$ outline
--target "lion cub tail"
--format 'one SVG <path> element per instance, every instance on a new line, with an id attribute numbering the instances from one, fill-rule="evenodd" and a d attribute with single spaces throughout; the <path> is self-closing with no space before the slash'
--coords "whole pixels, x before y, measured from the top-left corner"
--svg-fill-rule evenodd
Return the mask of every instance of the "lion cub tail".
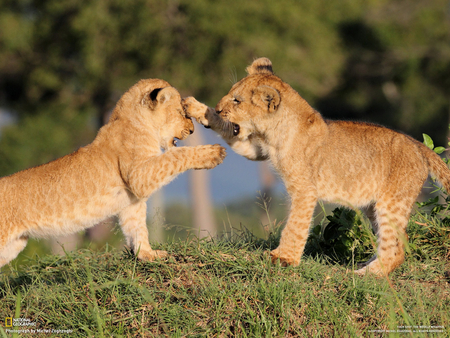
<path id="1" fill-rule="evenodd" d="M 433 151 L 421 143 L 423 154 L 427 161 L 429 170 L 431 173 L 435 175 L 438 180 L 443 186 L 449 195 L 450 193 L 450 170 L 445 162 Z"/>

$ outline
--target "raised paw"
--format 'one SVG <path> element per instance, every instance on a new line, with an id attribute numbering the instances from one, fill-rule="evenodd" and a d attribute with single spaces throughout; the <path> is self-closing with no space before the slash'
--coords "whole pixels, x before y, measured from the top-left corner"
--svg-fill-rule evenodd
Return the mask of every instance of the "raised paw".
<path id="1" fill-rule="evenodd" d="M 270 257 L 273 264 L 277 264 L 277 261 L 283 267 L 291 266 L 295 266 L 299 265 L 299 259 L 296 259 L 292 257 L 289 257 L 285 255 L 281 255 L 280 249 L 278 248 L 276 249 L 271 251 L 270 253 Z"/>
<path id="2" fill-rule="evenodd" d="M 160 259 L 164 258 L 168 256 L 168 252 L 160 250 L 142 251 L 143 250 L 139 251 L 138 256 L 139 259 L 145 261 L 153 261 L 156 259 Z"/>
<path id="3" fill-rule="evenodd" d="M 214 144 L 216 145 L 212 145 L 200 146 L 199 152 L 200 150 L 203 156 L 202 157 L 198 167 L 194 169 L 211 169 L 222 163 L 226 155 L 226 149 L 218 144 Z"/>
<path id="4" fill-rule="evenodd" d="M 187 116 L 191 118 L 196 118 L 197 122 L 207 127 L 209 126 L 208 119 L 207 121 L 206 115 L 208 111 L 208 109 L 213 109 L 211 108 L 210 108 L 204 104 L 198 101 L 193 97 L 187 97 L 183 99 L 182 100 L 182 105 L 185 112 Z"/>

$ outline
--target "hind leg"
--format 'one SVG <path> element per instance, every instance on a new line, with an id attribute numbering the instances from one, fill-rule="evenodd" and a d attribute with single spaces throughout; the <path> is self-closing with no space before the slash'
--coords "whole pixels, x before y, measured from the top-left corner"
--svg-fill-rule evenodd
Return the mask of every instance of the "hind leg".
<path id="1" fill-rule="evenodd" d="M 400 265 L 404 260 L 404 248 L 407 241 L 407 237 L 406 230 L 413 201 L 407 201 L 400 199 L 391 199 L 386 201 L 382 200 L 376 203 L 376 221 L 378 225 L 377 237 L 378 237 L 377 255 L 370 260 L 366 266 L 354 272 L 361 275 L 370 272 L 380 276 L 387 275 Z"/>
<path id="2" fill-rule="evenodd" d="M 126 239 L 127 244 L 140 260 L 151 261 L 157 258 L 167 257 L 168 253 L 166 251 L 152 250 L 148 240 L 148 232 L 146 222 L 146 204 L 144 200 L 135 204 L 130 205 L 119 213 L 119 219 L 122 230 Z"/>
<path id="3" fill-rule="evenodd" d="M 362 210 L 370 222 L 374 233 L 377 234 L 378 232 L 378 225 L 377 221 L 376 216 L 375 204 L 371 204 L 366 208 Z M 371 257 L 368 261 L 356 264 L 358 268 L 362 268 L 366 266 L 376 259 L 377 255 L 375 253 L 375 255 Z"/>
<path id="4" fill-rule="evenodd" d="M 17 257 L 17 256 L 25 247 L 29 238 L 22 236 L 17 239 L 7 242 L 6 245 L 1 247 L 0 250 L 0 268 L 5 265 L 9 263 L 12 260 Z"/>

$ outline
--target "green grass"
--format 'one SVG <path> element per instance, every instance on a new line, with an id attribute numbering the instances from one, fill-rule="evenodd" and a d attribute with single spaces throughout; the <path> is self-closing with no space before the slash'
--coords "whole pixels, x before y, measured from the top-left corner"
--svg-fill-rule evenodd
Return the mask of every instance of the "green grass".
<path id="1" fill-rule="evenodd" d="M 106 247 L 99 253 L 84 249 L 59 257 L 48 255 L 25 262 L 26 268 L 19 271 L 12 267 L 0 275 L 0 321 L 7 317 L 26 318 L 36 323 L 35 330 L 48 330 L 45 336 L 83 337 L 224 337 L 228 336 L 247 337 L 417 337 L 450 336 L 450 300 L 448 251 L 422 245 L 432 231 L 425 231 L 413 238 L 411 247 L 422 246 L 422 252 L 410 250 L 406 262 L 386 279 L 371 276 L 359 277 L 353 275 L 351 264 L 338 263 L 327 256 L 314 253 L 304 257 L 300 266 L 285 268 L 269 263 L 267 251 L 276 245 L 276 239 L 260 240 L 243 230 L 232 238 L 210 241 L 191 239 L 165 244 L 157 248 L 169 251 L 171 255 L 168 260 L 146 263 L 141 262 L 128 252 Z M 387 333 L 388 330 L 402 330 L 401 326 L 424 326 L 423 330 L 430 331 L 432 326 L 443 326 L 442 333 Z M 0 326 L 0 337 L 11 337 L 2 322 Z M 71 330 L 71 333 L 52 333 L 52 330 Z"/>

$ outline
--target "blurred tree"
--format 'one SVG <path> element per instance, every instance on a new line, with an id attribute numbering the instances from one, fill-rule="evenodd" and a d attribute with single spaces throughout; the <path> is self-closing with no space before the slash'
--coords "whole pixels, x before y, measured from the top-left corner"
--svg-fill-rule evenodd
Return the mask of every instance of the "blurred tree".
<path id="1" fill-rule="evenodd" d="M 327 117 L 364 119 L 383 123 L 420 137 L 420 131 L 439 136 L 434 139 L 443 140 L 447 127 L 449 107 L 450 51 L 449 5 L 447 0 L 344 0 L 337 2 L 322 0 L 237 1 L 227 0 L 174 0 L 168 1 L 146 0 L 0 0 L 0 105 L 18 114 L 19 124 L 3 129 L 0 141 L 0 176 L 56 158 L 93 139 L 95 132 L 124 90 L 141 78 L 158 77 L 168 81 L 186 95 L 192 95 L 213 106 L 244 73 L 245 68 L 255 57 L 266 56 L 273 60 L 275 72 L 296 89 Z"/>
<path id="2" fill-rule="evenodd" d="M 317 100 L 317 107 L 328 116 L 336 118 L 352 118 L 375 121 L 405 131 L 420 139 L 423 132 L 428 132 L 434 135 L 438 134 L 439 143 L 443 144 L 449 120 L 450 68 L 450 37 L 449 2 L 445 0 L 430 0 L 423 1 L 395 0 L 393 1 L 378 1 L 361 7 L 361 12 L 355 18 L 338 23 L 337 28 L 347 55 L 340 82 L 329 94 Z"/>

